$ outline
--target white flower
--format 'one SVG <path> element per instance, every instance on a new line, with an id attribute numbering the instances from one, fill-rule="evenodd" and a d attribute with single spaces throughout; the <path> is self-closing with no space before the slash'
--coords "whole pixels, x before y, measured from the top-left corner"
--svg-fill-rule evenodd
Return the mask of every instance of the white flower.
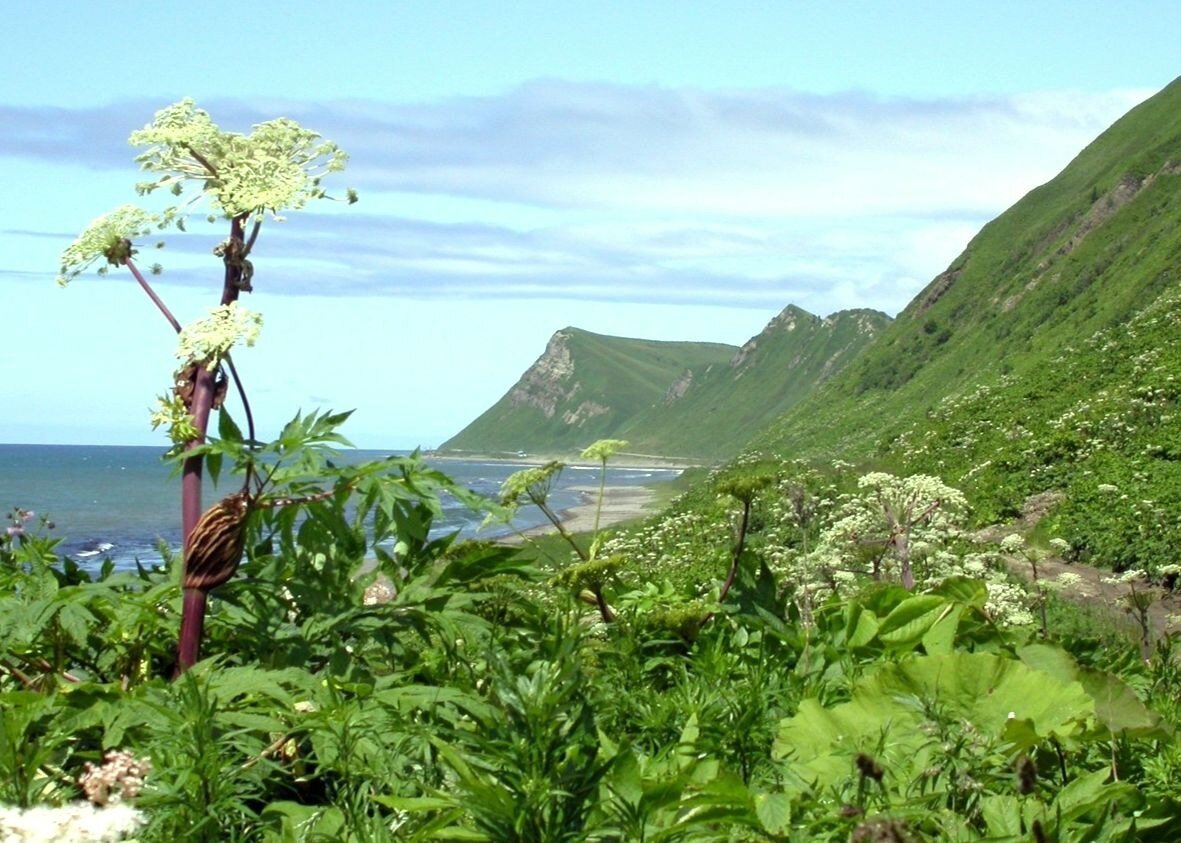
<path id="1" fill-rule="evenodd" d="M 98 806 L 118 803 L 126 799 L 132 799 L 139 795 L 144 783 L 144 779 L 152 766 L 148 759 L 137 759 L 130 751 L 112 750 L 106 753 L 104 763 L 98 766 L 86 762 L 84 772 L 79 779 L 79 784 L 83 789 L 89 801 Z"/>
<path id="2" fill-rule="evenodd" d="M 124 205 L 96 219 L 62 253 L 60 271 L 56 279 L 59 286 L 64 286 L 102 256 L 109 265 L 122 265 L 132 255 L 130 241 L 151 231 L 152 215 L 133 205 Z"/>
<path id="3" fill-rule="evenodd" d="M 115 843 L 132 835 L 146 823 L 146 816 L 125 802 L 101 807 L 84 802 L 73 802 L 59 807 L 36 806 L 22 810 L 14 807 L 0 806 L 0 840 L 4 843 L 103 843 Z"/>
<path id="4" fill-rule="evenodd" d="M 261 330 L 262 316 L 241 306 L 236 302 L 211 309 L 210 316 L 186 326 L 179 335 L 176 357 L 186 363 L 195 362 L 210 370 L 215 369 L 231 348 L 239 342 L 243 342 L 247 347 L 253 346 Z"/>
<path id="5" fill-rule="evenodd" d="M 1010 554 L 1022 552 L 1025 544 L 1025 539 L 1020 535 L 1015 533 L 1006 536 L 1000 541 L 1000 546 L 1003 551 Z"/>
<path id="6" fill-rule="evenodd" d="M 363 597 L 363 605 L 369 606 L 388 603 L 395 599 L 396 595 L 395 589 L 388 583 L 381 581 L 376 581 L 366 588 Z"/>

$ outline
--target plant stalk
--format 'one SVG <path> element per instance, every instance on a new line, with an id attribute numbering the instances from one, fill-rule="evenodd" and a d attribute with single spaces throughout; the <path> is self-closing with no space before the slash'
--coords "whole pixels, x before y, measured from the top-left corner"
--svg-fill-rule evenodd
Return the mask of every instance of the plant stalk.
<path id="1" fill-rule="evenodd" d="M 189 589 L 185 593 L 178 646 L 178 673 L 183 673 L 199 659 L 207 597 L 203 591 Z M 182 474 L 182 545 L 187 547 L 189 537 L 202 515 L 201 503 L 203 458 L 200 454 L 184 459 Z M 201 445 L 204 441 L 212 406 L 215 385 L 214 374 L 203 366 L 197 366 L 191 413 L 198 436 L 186 444 L 186 449 L 192 449 Z M 238 299 L 242 275 L 242 265 L 226 260 L 221 305 L 227 305 Z M 242 240 L 244 216 L 239 215 L 231 220 L 231 240 Z"/>

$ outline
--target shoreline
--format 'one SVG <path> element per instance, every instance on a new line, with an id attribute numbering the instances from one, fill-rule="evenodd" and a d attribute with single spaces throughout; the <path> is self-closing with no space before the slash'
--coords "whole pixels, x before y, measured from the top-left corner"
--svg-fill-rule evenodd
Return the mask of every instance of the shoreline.
<path id="1" fill-rule="evenodd" d="M 452 451 L 446 452 L 431 452 L 425 451 L 421 453 L 424 459 L 442 462 L 484 462 L 500 464 L 515 464 L 533 466 L 546 464 L 552 461 L 560 461 L 573 468 L 600 468 L 602 464 L 596 460 L 583 460 L 575 454 L 509 454 L 500 452 L 488 453 L 477 452 L 465 453 Z M 688 469 L 712 465 L 709 461 L 641 454 L 621 453 L 614 456 L 608 464 L 608 469 L 662 469 L 683 471 Z M 592 490 L 597 494 L 597 486 Z"/>
<path id="2" fill-rule="evenodd" d="M 598 526 L 603 529 L 650 515 L 657 511 L 658 491 L 650 486 L 609 486 L 604 487 L 603 505 Z M 582 501 L 557 513 L 564 529 L 573 534 L 591 532 L 594 528 L 599 487 L 593 486 L 577 486 L 570 489 L 582 495 Z M 510 545 L 520 545 L 530 538 L 557 533 L 556 528 L 549 522 L 501 537 L 496 541 Z"/>

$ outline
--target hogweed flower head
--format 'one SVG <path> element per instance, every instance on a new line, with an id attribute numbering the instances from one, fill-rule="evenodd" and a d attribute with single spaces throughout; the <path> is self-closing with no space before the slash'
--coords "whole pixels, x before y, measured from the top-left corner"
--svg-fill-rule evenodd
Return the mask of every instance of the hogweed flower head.
<path id="1" fill-rule="evenodd" d="M 63 252 L 57 282 L 61 286 L 65 286 L 101 257 L 105 259 L 107 265 L 124 265 L 133 253 L 132 242 L 135 238 L 149 234 L 156 217 L 134 205 L 127 204 L 95 219 Z"/>
<path id="2" fill-rule="evenodd" d="M 613 439 L 601 439 L 596 441 L 582 451 L 580 455 L 582 459 L 604 462 L 630 444 L 627 440 Z"/>
<path id="3" fill-rule="evenodd" d="M 74 843 L 112 843 L 133 837 L 146 822 L 145 815 L 126 802 L 100 807 L 84 802 L 75 802 L 60 806 L 36 806 L 24 809 L 0 806 L 0 841 L 19 841 L 23 843 L 60 843 L 65 840 Z"/>
<path id="4" fill-rule="evenodd" d="M 131 144 L 148 148 L 136 158 L 144 170 L 165 173 L 159 179 L 138 185 L 141 194 L 166 186 L 179 195 L 186 180 L 194 180 L 217 209 L 232 217 L 301 208 L 310 200 L 327 196 L 320 182 L 325 174 L 343 170 L 348 156 L 334 144 L 289 119 L 280 118 L 255 125 L 249 135 L 223 131 L 192 99 L 185 99 L 157 112 L 152 123 L 130 135 Z M 350 203 L 356 195 L 349 191 Z"/>
<path id="5" fill-rule="evenodd" d="M 1007 553 L 1013 554 L 1022 552 L 1025 547 L 1025 539 L 1019 534 L 1014 533 L 1006 536 L 1001 540 L 1000 545 L 1001 549 Z"/>
<path id="6" fill-rule="evenodd" d="M 253 346 L 261 330 L 262 316 L 242 306 L 237 301 L 211 309 L 210 316 L 187 325 L 179 334 L 176 357 L 187 363 L 196 362 L 212 372 L 219 365 L 231 348 L 240 342 L 249 347 Z"/>

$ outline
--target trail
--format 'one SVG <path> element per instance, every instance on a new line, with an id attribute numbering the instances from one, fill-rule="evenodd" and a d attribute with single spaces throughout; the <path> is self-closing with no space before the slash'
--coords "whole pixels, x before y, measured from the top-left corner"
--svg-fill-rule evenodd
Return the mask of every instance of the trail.
<path id="1" fill-rule="evenodd" d="M 1128 584 L 1103 582 L 1114 575 L 1111 570 L 1050 556 L 1038 563 L 1038 575 L 1040 580 L 1053 580 L 1061 573 L 1070 572 L 1081 578 L 1077 584 L 1055 589 L 1057 596 L 1085 606 L 1096 608 L 1110 616 L 1119 626 L 1139 635 L 1139 626 L 1125 606 L 1132 587 Z M 1061 498 L 1060 494 L 1051 492 L 1033 496 L 1025 501 L 1021 518 L 1013 522 L 989 526 L 977 532 L 974 537 L 980 542 L 997 543 L 1012 532 L 1027 535 Z M 1181 592 L 1153 588 L 1159 597 L 1149 610 L 1151 632 L 1158 638 L 1167 633 L 1181 634 Z M 1033 569 L 1027 560 L 1005 554 L 1004 559 L 1010 571 L 1028 583 L 1033 581 Z M 1141 592 L 1150 587 L 1147 583 L 1136 583 L 1136 589 Z"/>

